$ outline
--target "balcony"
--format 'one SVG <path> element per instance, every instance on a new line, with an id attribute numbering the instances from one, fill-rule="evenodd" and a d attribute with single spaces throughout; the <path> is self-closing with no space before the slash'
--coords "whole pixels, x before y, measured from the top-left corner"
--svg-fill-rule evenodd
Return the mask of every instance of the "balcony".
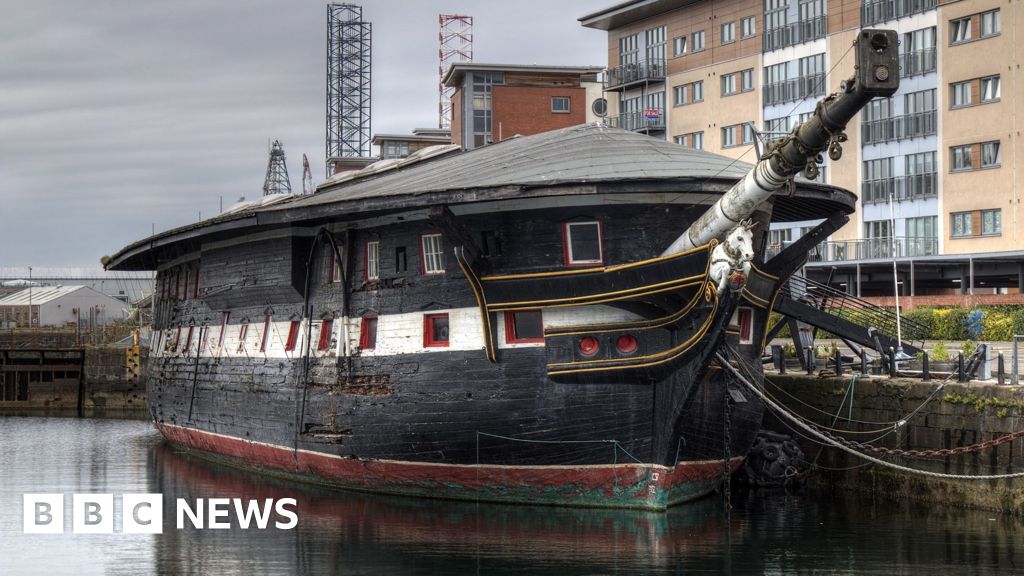
<path id="1" fill-rule="evenodd" d="M 934 9 L 936 4 L 936 0 L 865 0 L 862 6 L 861 27 L 866 27 L 890 20 L 912 15 Z"/>
<path id="2" fill-rule="evenodd" d="M 825 92 L 825 74 L 814 74 L 769 84 L 762 86 L 763 98 L 763 105 L 767 106 L 801 100 L 810 96 L 822 96 Z"/>
<path id="3" fill-rule="evenodd" d="M 923 174 L 873 180 L 866 180 L 862 182 L 861 196 L 863 204 L 882 203 L 887 202 L 892 195 L 896 201 L 924 199 L 937 196 L 937 174 L 933 173 Z"/>
<path id="4" fill-rule="evenodd" d="M 863 144 L 873 144 L 926 136 L 936 134 L 937 112 L 932 110 L 921 112 L 861 122 L 861 135 Z"/>
<path id="5" fill-rule="evenodd" d="M 764 52 L 775 50 L 826 37 L 826 19 L 823 15 L 780 27 L 767 30 L 763 33 L 763 48 Z"/>
<path id="6" fill-rule="evenodd" d="M 605 75 L 605 90 L 621 90 L 638 83 L 657 81 L 664 81 L 666 76 L 666 65 L 664 60 L 659 59 L 631 63 L 608 70 Z"/>
<path id="7" fill-rule="evenodd" d="M 935 72 L 937 68 L 936 49 L 932 47 L 900 54 L 901 77 L 903 78 Z"/>
<path id="8" fill-rule="evenodd" d="M 874 238 L 845 241 L 828 241 L 820 243 L 808 253 L 808 262 L 838 262 L 875 259 L 891 259 L 893 255 L 893 244 L 895 240 L 896 257 L 918 257 L 934 255 L 938 254 L 938 239 L 933 237 L 898 237 L 894 239 L 887 238 Z M 780 252 L 785 246 L 774 244 L 767 247 L 765 258 L 769 259 Z"/>
<path id="9" fill-rule="evenodd" d="M 666 127 L 665 114 L 664 109 L 656 108 L 652 108 L 644 111 L 625 113 L 618 116 L 606 117 L 605 122 L 609 127 L 621 128 L 626 130 L 647 132 L 656 131 L 663 131 Z"/>

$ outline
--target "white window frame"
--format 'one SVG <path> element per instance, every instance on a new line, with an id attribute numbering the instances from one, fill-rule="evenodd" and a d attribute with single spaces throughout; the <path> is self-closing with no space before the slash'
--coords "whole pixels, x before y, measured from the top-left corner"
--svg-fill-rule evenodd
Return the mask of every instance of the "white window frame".
<path id="1" fill-rule="evenodd" d="M 442 235 L 439 232 L 421 235 L 421 260 L 424 274 L 428 275 L 445 274 L 444 264 Z"/>
<path id="2" fill-rule="evenodd" d="M 691 51 L 695 53 L 705 50 L 705 33 L 702 29 L 701 31 L 693 32 L 692 36 Z"/>
<path id="3" fill-rule="evenodd" d="M 379 280 L 379 273 L 380 269 L 379 262 L 379 241 L 366 241 L 366 279 L 371 281 L 375 280 Z"/>
<path id="4" fill-rule="evenodd" d="M 565 248 L 565 264 L 570 265 L 595 264 L 600 264 L 604 262 L 603 253 L 603 233 L 602 226 L 600 221 L 582 221 L 578 222 L 567 222 L 563 224 L 563 228 Z M 572 227 L 577 226 L 592 226 L 597 225 L 598 260 L 583 260 L 575 259 L 572 248 Z"/>
<path id="5" fill-rule="evenodd" d="M 559 114 L 567 114 L 571 113 L 571 98 L 568 96 L 551 96 L 551 112 Z M 564 109 L 562 109 L 560 105 L 556 106 L 557 101 L 559 104 L 564 103 Z"/>

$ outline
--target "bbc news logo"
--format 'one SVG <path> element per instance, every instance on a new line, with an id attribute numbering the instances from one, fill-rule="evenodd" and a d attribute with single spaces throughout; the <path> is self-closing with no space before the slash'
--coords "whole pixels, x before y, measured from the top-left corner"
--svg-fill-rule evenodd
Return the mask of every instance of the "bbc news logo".
<path id="1" fill-rule="evenodd" d="M 197 529 L 230 529 L 233 515 L 240 529 L 267 529 L 271 527 L 282 530 L 290 530 L 297 526 L 296 500 L 291 498 L 254 500 L 243 500 L 239 498 L 222 498 L 196 499 L 194 503 L 182 497 L 175 500 L 176 519 L 175 528 L 182 531 L 187 524 Z M 121 494 L 120 532 L 127 534 L 163 534 L 163 495 L 149 493 Z M 113 534 L 115 522 L 114 494 L 73 494 L 71 514 L 73 534 Z M 23 532 L 27 534 L 65 534 L 65 494 L 23 494 Z"/>

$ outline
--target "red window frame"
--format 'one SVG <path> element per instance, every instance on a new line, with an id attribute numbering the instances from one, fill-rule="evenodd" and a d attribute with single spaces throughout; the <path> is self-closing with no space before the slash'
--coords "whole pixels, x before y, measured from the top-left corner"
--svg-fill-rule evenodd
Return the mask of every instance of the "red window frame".
<path id="1" fill-rule="evenodd" d="M 326 351 L 330 344 L 333 325 L 333 319 L 324 319 L 321 323 L 318 339 L 317 350 L 320 351 Z"/>
<path id="2" fill-rule="evenodd" d="M 377 337 L 378 317 L 366 316 L 361 319 L 360 326 L 360 334 L 359 347 L 363 350 L 374 350 Z"/>
<path id="3" fill-rule="evenodd" d="M 366 281 L 372 281 L 379 280 L 380 272 L 380 244 L 379 240 L 369 240 L 365 242 L 364 251 L 364 257 L 363 280 Z M 371 277 L 369 273 L 370 269 L 370 251 L 369 249 L 371 244 L 377 244 L 377 256 L 376 260 L 377 274 Z"/>
<path id="4" fill-rule="evenodd" d="M 269 339 L 269 334 L 272 317 L 271 313 L 265 315 L 264 329 L 261 338 L 260 352 L 262 353 L 266 351 L 267 344 Z"/>
<path id="5" fill-rule="evenodd" d="M 448 347 L 450 344 L 450 334 L 451 326 L 448 312 L 438 314 L 424 314 L 423 344 L 425 348 L 434 347 Z M 433 340 L 433 324 L 435 320 L 441 318 L 449 320 L 449 339 L 445 340 Z"/>
<path id="6" fill-rule="evenodd" d="M 227 323 L 229 319 L 230 312 L 222 312 L 222 320 L 217 346 L 218 350 L 222 349 Z"/>
<path id="7" fill-rule="evenodd" d="M 288 335 L 285 346 L 285 351 L 289 352 L 294 350 L 298 340 L 300 323 L 297 319 L 290 322 Z"/>
<path id="8" fill-rule="evenodd" d="M 245 350 L 245 346 L 249 324 L 250 323 L 242 323 L 239 328 L 239 342 L 237 348 L 237 352 L 242 352 Z"/>
<path id="9" fill-rule="evenodd" d="M 563 262 L 565 266 L 589 266 L 600 265 L 604 263 L 603 256 L 603 227 L 600 221 L 594 220 L 589 221 L 565 222 L 562 225 L 563 247 Z M 596 223 L 598 231 L 598 252 L 599 256 L 598 260 L 573 260 L 571 253 L 571 234 L 570 227 L 578 225 L 591 225 Z"/>
<path id="10" fill-rule="evenodd" d="M 537 313 L 541 318 L 541 324 L 543 327 L 543 320 L 542 311 L 538 309 L 536 310 L 506 311 L 504 316 L 505 330 L 505 337 L 506 343 L 514 344 L 523 343 L 542 343 L 545 341 L 543 335 L 536 338 L 521 338 L 516 334 L 514 318 L 515 314 L 530 313 Z"/>
<path id="11" fill-rule="evenodd" d="M 180 344 L 182 324 L 178 324 L 177 331 L 175 337 L 173 349 L 175 351 L 177 351 Z"/>
<path id="12" fill-rule="evenodd" d="M 737 322 L 739 329 L 739 342 L 742 344 L 753 344 L 753 309 L 748 307 L 738 307 L 737 312 Z"/>
<path id="13" fill-rule="evenodd" d="M 187 332 L 185 341 L 184 346 L 182 351 L 187 353 L 190 349 L 191 345 L 191 338 L 192 340 L 194 326 L 190 324 Z"/>

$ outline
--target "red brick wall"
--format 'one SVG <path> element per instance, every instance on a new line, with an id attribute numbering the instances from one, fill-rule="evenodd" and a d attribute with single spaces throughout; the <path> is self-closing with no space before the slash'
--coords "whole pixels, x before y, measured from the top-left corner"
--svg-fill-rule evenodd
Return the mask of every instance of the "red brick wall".
<path id="1" fill-rule="evenodd" d="M 492 94 L 492 137 L 495 143 L 502 138 L 508 138 L 516 134 L 529 135 L 584 123 L 586 119 L 586 103 L 585 88 L 494 86 Z M 552 96 L 568 96 L 570 100 L 570 113 L 551 113 L 551 100 Z"/>
<path id="2" fill-rule="evenodd" d="M 461 88 L 457 88 L 451 98 L 452 117 L 451 118 L 451 143 L 461 145 L 462 143 L 462 113 L 461 115 L 462 106 L 461 102 L 462 98 L 462 92 Z"/>

